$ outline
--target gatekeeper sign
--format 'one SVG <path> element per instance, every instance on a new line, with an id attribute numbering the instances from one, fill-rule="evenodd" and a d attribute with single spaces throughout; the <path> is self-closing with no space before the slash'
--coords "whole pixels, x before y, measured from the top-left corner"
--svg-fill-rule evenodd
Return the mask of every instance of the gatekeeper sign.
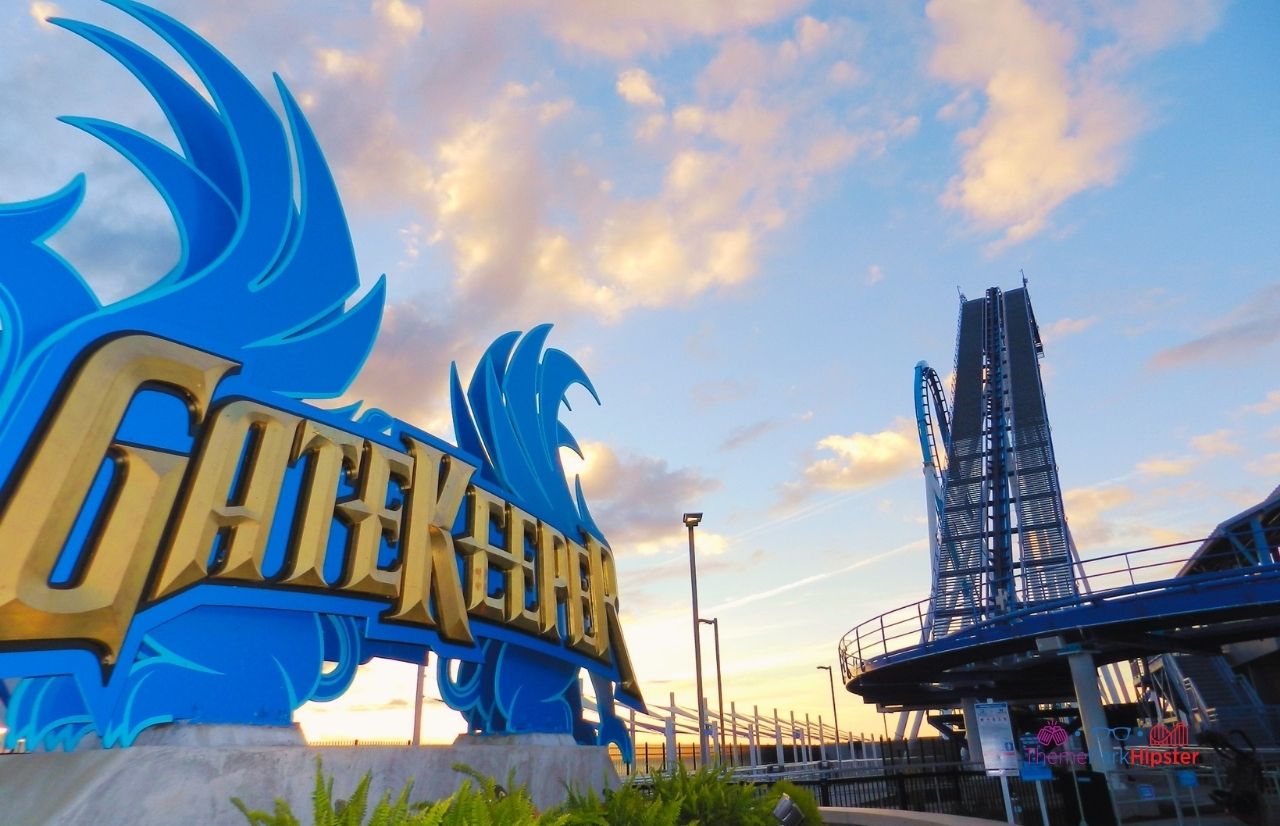
<path id="1" fill-rule="evenodd" d="M 596 397 L 590 381 L 572 357 L 546 346 L 550 326 L 502 335 L 484 354 L 465 388 L 455 368 L 449 378 L 456 446 L 375 409 L 312 404 L 345 393 L 374 343 L 384 304 L 384 280 L 363 291 L 336 186 L 303 112 L 280 79 L 276 83 L 284 118 L 224 56 L 182 24 L 132 0 L 105 0 L 171 44 L 190 69 L 178 70 L 111 30 L 70 20 L 50 21 L 97 46 L 131 72 L 155 98 L 177 138 L 178 151 L 122 125 L 90 118 L 64 119 L 115 149 L 144 174 L 169 206 L 183 246 L 177 265 L 139 293 L 105 306 L 77 272 L 46 243 L 77 210 L 87 185 L 82 175 L 43 200 L 0 206 L 0 630 L 0 692 L 10 744 L 69 749 L 84 741 L 126 747 L 149 726 L 176 721 L 286 725 L 302 702 L 339 697 L 361 663 L 377 656 L 416 662 L 436 651 L 442 696 L 478 733 L 563 732 L 586 744 L 616 743 L 630 759 L 627 731 L 613 712 L 614 698 L 644 708 L 619 624 L 619 590 L 613 555 L 577 484 L 566 481 L 559 450 L 578 446 L 558 416 L 569 390 Z M 589 672 L 601 712 L 599 722 L 584 720 L 579 673 Z"/>

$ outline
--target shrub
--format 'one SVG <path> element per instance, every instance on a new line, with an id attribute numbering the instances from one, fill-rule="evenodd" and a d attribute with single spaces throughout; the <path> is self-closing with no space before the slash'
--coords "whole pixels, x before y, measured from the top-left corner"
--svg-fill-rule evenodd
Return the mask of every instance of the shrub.
<path id="1" fill-rule="evenodd" d="M 509 793 L 502 789 L 493 778 L 484 777 L 463 764 L 455 764 L 453 768 L 469 777 L 458 790 L 448 797 L 433 803 L 408 803 L 413 781 L 408 782 L 396 800 L 392 803 L 390 791 L 385 792 L 366 822 L 368 790 L 372 779 L 370 772 L 363 776 L 349 800 L 334 800 L 332 777 L 326 783 L 321 762 L 318 758 L 313 803 L 314 826 L 567 826 L 567 815 L 540 816 L 525 787 L 514 785 L 514 773 L 508 779 Z M 238 797 L 231 800 L 252 826 L 302 826 L 285 801 L 277 798 L 272 812 L 250 810 Z M 479 788 L 471 787 L 474 779 Z"/>
<path id="2" fill-rule="evenodd" d="M 702 768 L 691 774 L 681 766 L 670 776 L 653 775 L 653 796 L 656 801 L 679 801 L 679 824 L 696 824 L 703 826 L 776 826 L 776 822 L 753 786 L 733 781 L 731 769 L 721 767 Z"/>
<path id="3" fill-rule="evenodd" d="M 678 800 L 658 801 L 647 795 L 630 782 L 617 789 L 605 789 L 601 798 L 589 789 L 585 795 L 569 788 L 567 800 L 558 811 L 566 815 L 568 826 L 680 826 L 679 813 L 680 805 Z"/>
<path id="4" fill-rule="evenodd" d="M 452 767 L 468 777 L 451 796 L 435 802 L 409 803 L 413 782 L 407 784 L 393 802 L 390 791 L 385 791 L 370 813 L 368 803 L 371 774 L 365 774 L 348 800 L 336 800 L 333 795 L 333 778 L 326 779 L 318 759 L 313 805 L 313 826 L 775 826 L 772 810 L 783 793 L 788 794 L 805 815 L 805 826 L 820 826 L 822 822 L 815 799 L 808 791 L 786 780 L 775 783 L 766 793 L 754 785 L 736 782 L 729 768 L 704 768 L 691 774 L 682 767 L 669 776 L 655 774 L 647 790 L 631 783 L 597 794 L 590 790 L 583 794 L 569 788 L 567 802 L 551 812 L 539 814 L 525 786 L 514 783 L 514 772 L 508 776 L 506 787 L 460 763 Z M 277 799 L 272 812 L 249 810 L 239 798 L 231 801 L 252 826 L 303 826 L 285 801 Z"/>
<path id="5" fill-rule="evenodd" d="M 822 822 L 818 804 L 812 793 L 805 788 L 797 785 L 788 780 L 779 780 L 771 786 L 765 798 L 771 813 L 783 794 L 787 794 L 804 815 L 804 826 L 821 826 Z"/>

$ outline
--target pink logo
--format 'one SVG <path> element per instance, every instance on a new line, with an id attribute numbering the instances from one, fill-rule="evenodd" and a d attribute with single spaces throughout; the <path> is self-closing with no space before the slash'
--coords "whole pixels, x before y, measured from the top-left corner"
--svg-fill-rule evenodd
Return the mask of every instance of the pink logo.
<path id="1" fill-rule="evenodd" d="M 1155 725 L 1150 731 L 1149 740 L 1152 747 L 1169 747 L 1174 748 L 1186 746 L 1189 740 L 1186 722 L 1180 722 L 1170 727 L 1160 724 Z"/>
<path id="2" fill-rule="evenodd" d="M 1037 740 L 1041 745 L 1046 747 L 1063 745 L 1068 740 L 1068 733 L 1062 726 L 1057 723 L 1049 723 L 1040 730 L 1037 735 Z"/>

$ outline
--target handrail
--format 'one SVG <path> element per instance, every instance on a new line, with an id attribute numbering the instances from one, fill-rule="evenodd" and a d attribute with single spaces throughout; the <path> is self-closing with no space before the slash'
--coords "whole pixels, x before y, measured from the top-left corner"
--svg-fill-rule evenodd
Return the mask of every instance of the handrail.
<path id="1" fill-rule="evenodd" d="M 1080 580 L 1097 580 L 1123 575 L 1130 584 L 1028 605 L 1001 614 L 984 616 L 940 638 L 960 639 L 1031 616 L 1091 603 L 1095 604 L 1157 590 L 1178 591 L 1198 586 L 1210 581 L 1238 576 L 1241 572 L 1280 569 L 1280 563 L 1269 562 L 1193 575 L 1141 580 L 1139 573 L 1173 565 L 1183 566 L 1192 558 L 1202 561 L 1216 557 L 1238 557 L 1234 550 L 1150 562 L 1141 555 L 1202 542 L 1206 539 L 1192 539 L 1096 557 L 1078 562 Z M 929 597 L 887 611 L 854 627 L 841 638 L 838 650 L 843 679 L 847 682 L 873 661 L 915 649 L 922 649 L 930 643 L 922 634 L 929 611 Z M 1122 558 L 1125 566 L 1099 572 L 1087 570 L 1086 566 Z M 912 641 L 907 644 L 898 643 L 905 638 Z"/>

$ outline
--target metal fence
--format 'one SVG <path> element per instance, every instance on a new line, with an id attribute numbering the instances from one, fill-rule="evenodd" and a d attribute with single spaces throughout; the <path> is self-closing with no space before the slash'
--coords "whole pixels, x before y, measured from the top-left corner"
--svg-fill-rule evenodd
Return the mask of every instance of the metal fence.
<path id="1" fill-rule="evenodd" d="M 984 772 L 957 767 L 893 771 L 877 776 L 826 778 L 814 780 L 794 779 L 796 784 L 809 790 L 822 806 L 895 809 L 940 814 L 958 814 L 995 820 L 1005 820 L 1005 807 L 1000 778 L 988 776 Z M 1043 824 L 1042 807 L 1051 824 L 1068 823 L 1068 809 L 1057 785 L 1052 783 L 1035 784 L 1017 777 L 1009 777 L 1010 794 L 1017 822 L 1027 824 Z"/>

